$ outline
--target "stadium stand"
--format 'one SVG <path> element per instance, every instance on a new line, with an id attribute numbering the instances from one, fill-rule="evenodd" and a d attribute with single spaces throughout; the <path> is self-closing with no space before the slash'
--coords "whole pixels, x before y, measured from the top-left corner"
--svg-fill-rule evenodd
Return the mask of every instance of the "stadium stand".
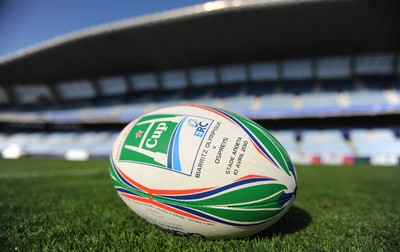
<path id="1" fill-rule="evenodd" d="M 273 94 L 271 95 L 263 95 L 260 97 L 261 107 L 264 110 L 268 110 L 270 111 L 288 109 L 294 109 L 295 107 L 294 103 L 295 97 L 293 94 Z"/>
<path id="2" fill-rule="evenodd" d="M 287 152 L 288 152 L 290 156 L 293 156 L 299 153 L 299 144 L 296 140 L 296 132 L 292 130 L 282 130 L 278 131 L 274 130 L 276 131 L 271 131 L 271 132 L 285 148 Z"/>
<path id="3" fill-rule="evenodd" d="M 9 135 L 2 133 L 0 136 L 0 151 L 2 152 L 8 148 L 17 145 L 23 150 L 24 155 L 31 156 L 56 157 L 64 157 L 68 151 L 75 150 L 84 151 L 90 154 L 90 157 L 96 158 L 100 157 L 104 158 L 110 156 L 110 150 L 114 141 L 119 132 L 60 132 L 46 133 L 42 132 L 38 133 L 33 133 L 23 132 Z"/>
<path id="4" fill-rule="evenodd" d="M 337 108 L 340 106 L 337 99 L 336 94 L 333 92 L 325 92 L 321 93 L 305 93 L 301 95 L 301 102 L 302 108 L 306 109 L 315 108 Z"/>
<path id="5" fill-rule="evenodd" d="M 235 96 L 227 97 L 224 99 L 223 108 L 225 108 L 235 112 L 239 114 L 247 114 L 249 110 L 255 110 L 255 104 L 254 106 L 255 101 L 255 97 L 250 95 L 237 95 L 239 96 Z"/>
<path id="6" fill-rule="evenodd" d="M 363 156 L 369 156 L 375 154 L 387 154 L 400 155 L 400 138 L 396 137 L 393 131 L 389 129 L 356 129 L 352 131 L 351 137 L 358 155 Z"/>
<path id="7" fill-rule="evenodd" d="M 384 95 L 383 91 L 359 91 L 355 92 L 348 92 L 349 97 L 350 101 L 350 106 L 354 106 L 371 105 L 371 106 L 390 103 L 389 102 Z"/>
<path id="8" fill-rule="evenodd" d="M 220 9 L 206 10 L 202 5 L 175 10 L 93 28 L 66 35 L 0 59 L 0 139 L 0 151 L 18 145 L 26 155 L 64 156 L 70 150 L 84 150 L 91 157 L 107 157 L 116 133 L 112 126 L 121 126 L 146 113 L 158 108 L 185 103 L 195 103 L 224 108 L 260 121 L 267 129 L 272 122 L 276 126 L 273 131 L 297 162 L 350 163 L 359 158 L 371 159 L 374 163 L 399 162 L 399 138 L 389 127 L 400 127 L 397 121 L 400 113 L 400 66 L 398 22 L 400 16 L 395 10 L 400 4 L 393 0 L 392 7 L 381 1 L 373 1 L 374 8 L 366 1 L 305 1 L 265 1 L 226 1 Z M 381 128 L 371 127 L 375 120 L 374 116 L 390 116 Z M 71 132 L 59 132 L 55 125 L 76 125 L 79 130 Z M 348 119 L 357 126 L 347 125 L 349 131 L 343 131 L 334 121 Z M 13 125 L 44 125 L 30 132 L 13 128 Z M 333 123 L 322 129 L 313 123 L 322 119 Z M 285 124 L 285 120 L 292 122 L 305 120 L 301 127 Z M 352 117 L 363 117 L 367 124 L 359 125 Z M 320 22 L 306 22 L 304 15 Z"/>
<path id="9" fill-rule="evenodd" d="M 335 129 L 313 130 L 271 130 L 271 132 L 282 144 L 293 158 L 299 162 L 304 162 L 304 158 L 309 162 L 313 162 L 330 164 L 334 164 L 354 162 L 355 158 L 366 158 L 382 164 L 391 160 L 397 162 L 400 157 L 400 137 L 395 135 L 395 130 L 379 128 L 373 129 L 351 129 L 348 133 L 350 137 L 346 140 L 346 135 L 343 130 Z M 58 157 L 65 157 L 69 151 L 81 151 L 87 153 L 90 158 L 106 158 L 110 155 L 110 150 L 116 137 L 118 136 L 118 132 L 114 131 L 86 132 L 79 132 L 23 132 L 11 134 L 0 133 L 0 152 L 17 145 L 23 151 L 24 155 L 31 156 Z"/>
<path id="10" fill-rule="evenodd" d="M 337 164 L 338 163 L 342 162 L 341 158 L 345 156 L 352 157 L 350 156 L 355 156 L 348 142 L 344 139 L 341 130 L 324 130 L 320 131 L 314 130 L 308 130 L 302 133 L 301 150 L 301 154 L 302 154 L 308 157 L 311 156 L 318 156 L 322 158 L 336 159 Z"/>
<path id="11" fill-rule="evenodd" d="M 46 86 L 42 84 L 17 85 L 13 88 L 20 97 L 18 109 L 7 109 L 0 111 L 0 120 L 8 121 L 11 116 L 15 117 L 30 112 L 33 117 L 46 121 L 74 121 L 78 122 L 93 121 L 102 121 L 127 122 L 153 109 L 183 103 L 197 103 L 221 107 L 232 110 L 250 117 L 259 118 L 292 117 L 348 114 L 369 113 L 386 113 L 390 111 L 400 111 L 399 103 L 400 99 L 400 83 L 392 76 L 362 77 L 351 79 L 339 79 L 303 80 L 310 77 L 297 70 L 291 75 L 290 68 L 286 69 L 286 78 L 296 76 L 304 79 L 300 81 L 258 81 L 266 76 L 256 75 L 261 67 L 267 68 L 267 64 L 245 64 L 228 65 L 218 68 L 209 67 L 205 69 L 192 70 L 193 78 L 185 77 L 182 70 L 166 71 L 162 75 L 160 84 L 153 73 L 139 74 L 132 74 L 133 87 L 138 88 L 135 97 L 129 94 L 117 95 L 111 91 L 106 91 L 106 84 L 116 85 L 117 94 L 126 91 L 125 79 L 120 76 L 108 77 L 100 77 L 97 82 L 101 84 L 101 93 L 108 94 L 97 98 L 92 81 L 85 80 L 75 81 L 63 81 L 58 84 L 59 95 L 68 103 L 62 105 L 42 106 L 37 101 L 38 96 L 42 100 L 49 101 L 53 100 Z M 211 72 L 222 76 L 223 84 L 208 86 L 202 86 L 206 80 L 200 75 Z M 244 74 L 244 68 L 252 69 L 252 75 L 257 81 L 247 80 Z M 187 88 L 187 82 L 203 83 L 199 87 Z M 166 86 L 166 90 L 146 90 L 155 88 L 160 85 Z M 322 62 L 336 61 L 337 57 L 325 58 Z M 110 92 L 113 96 L 107 99 Z M 35 103 L 40 105 L 27 106 Z M 271 67 L 270 72 L 275 68 Z"/>

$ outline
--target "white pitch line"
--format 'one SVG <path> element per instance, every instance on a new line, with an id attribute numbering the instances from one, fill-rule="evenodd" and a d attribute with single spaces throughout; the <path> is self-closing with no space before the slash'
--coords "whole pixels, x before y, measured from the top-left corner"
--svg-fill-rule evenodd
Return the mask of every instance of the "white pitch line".
<path id="1" fill-rule="evenodd" d="M 88 176 L 98 174 L 100 174 L 101 170 L 91 169 L 87 169 L 81 170 L 83 169 L 64 170 L 60 169 L 60 170 L 45 171 L 19 172 L 4 173 L 0 173 L 0 179 L 17 179 L 36 178 L 57 177 L 79 176 Z"/>

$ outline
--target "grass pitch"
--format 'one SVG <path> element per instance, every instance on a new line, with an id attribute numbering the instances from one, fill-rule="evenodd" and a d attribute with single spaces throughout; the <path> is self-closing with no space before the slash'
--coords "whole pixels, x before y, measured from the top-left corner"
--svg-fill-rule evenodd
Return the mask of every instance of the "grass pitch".
<path id="1" fill-rule="evenodd" d="M 400 167 L 389 167 L 355 166 L 349 167 L 297 166 L 299 182 L 298 195 L 292 208 L 279 222 L 265 232 L 249 238 L 234 240 L 221 240 L 213 241 L 177 236 L 162 230 L 144 221 L 132 212 L 122 201 L 116 193 L 109 177 L 107 160 L 95 160 L 84 162 L 72 162 L 50 159 L 23 159 L 14 161 L 8 160 L 0 160 L 0 251 L 72 251 L 242 251 L 400 251 Z"/>

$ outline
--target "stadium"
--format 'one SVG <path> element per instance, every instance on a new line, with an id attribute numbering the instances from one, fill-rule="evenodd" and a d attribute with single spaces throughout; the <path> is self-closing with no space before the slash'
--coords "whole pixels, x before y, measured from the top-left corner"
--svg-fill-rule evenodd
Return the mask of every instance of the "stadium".
<path id="1" fill-rule="evenodd" d="M 0 176 L 2 193 L 0 246 L 6 250 L 101 250 L 205 250 L 250 250 L 256 251 L 365 250 L 395 251 L 400 249 L 400 205 L 395 199 L 399 189 L 400 133 L 400 1 L 319 0 L 252 0 L 246 1 L 216 1 L 104 24 L 62 35 L 0 58 L 0 151 L 2 155 Z M 152 110 L 177 104 L 190 103 L 208 105 L 232 111 L 253 119 L 271 132 L 287 150 L 297 167 L 300 180 L 299 195 L 292 210 L 279 222 L 261 235 L 249 239 L 213 242 L 175 236 L 147 224 L 118 201 L 109 179 L 107 163 L 115 138 L 127 123 Z M 82 191 L 87 191 L 88 197 L 80 196 Z M 101 220 L 87 216 L 101 215 Z"/>

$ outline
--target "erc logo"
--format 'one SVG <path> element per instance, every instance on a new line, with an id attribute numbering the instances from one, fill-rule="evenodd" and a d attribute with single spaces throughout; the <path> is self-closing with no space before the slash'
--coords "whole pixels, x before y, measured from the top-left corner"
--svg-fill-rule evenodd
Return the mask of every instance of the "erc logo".
<path id="1" fill-rule="evenodd" d="M 192 173 L 193 163 L 202 141 L 213 121 L 206 118 L 184 115 L 149 115 L 141 118 L 133 127 L 125 140 L 120 156 L 120 161 L 124 161 L 140 163 L 171 170 L 177 172 L 188 175 Z M 180 154 L 186 147 L 197 148 L 197 151 L 186 152 L 181 158 Z"/>

